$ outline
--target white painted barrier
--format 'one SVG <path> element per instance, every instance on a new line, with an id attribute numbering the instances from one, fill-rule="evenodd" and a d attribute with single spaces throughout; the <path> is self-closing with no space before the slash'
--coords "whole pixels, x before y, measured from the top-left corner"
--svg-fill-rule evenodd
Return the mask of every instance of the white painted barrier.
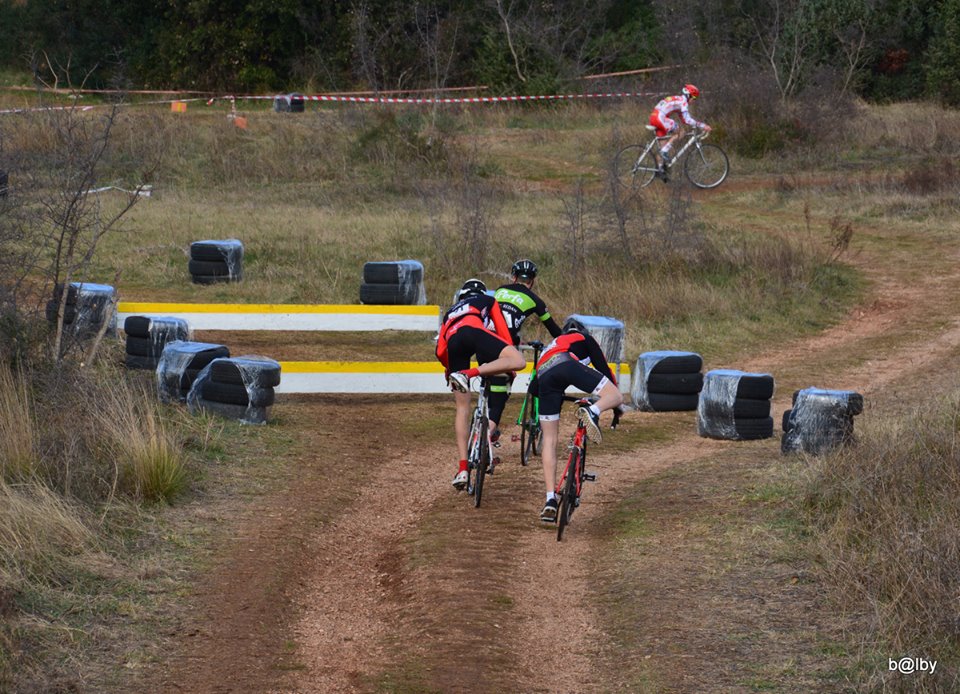
<path id="1" fill-rule="evenodd" d="M 440 362 L 303 362 L 281 362 L 281 383 L 276 388 L 276 393 L 450 393 L 443 375 L 444 370 Z M 628 364 L 620 364 L 619 389 L 625 393 L 630 393 L 630 370 Z M 514 381 L 513 392 L 524 392 L 529 382 L 529 365 Z"/>
<path id="2" fill-rule="evenodd" d="M 437 332 L 439 325 L 440 306 L 317 305 L 295 304 L 199 304 L 131 302 L 121 301 L 118 305 L 118 324 L 122 325 L 126 317 L 133 315 L 182 318 L 194 330 L 362 331 L 401 330 Z M 450 393 L 443 376 L 444 368 L 437 362 L 356 362 L 334 361 L 313 362 L 281 361 L 281 382 L 275 391 L 279 393 L 380 393 L 385 394 Z M 621 363 L 617 370 L 620 389 L 625 393 L 630 393 L 630 366 Z M 529 381 L 530 365 L 514 381 L 513 391 L 524 392 Z"/>
<path id="3" fill-rule="evenodd" d="M 122 325 L 126 317 L 133 315 L 174 317 L 185 319 L 192 330 L 360 331 L 402 330 L 437 332 L 439 325 L 439 306 L 431 305 L 419 306 L 273 304 L 212 304 L 154 303 L 121 301 L 118 305 L 118 325 Z"/>

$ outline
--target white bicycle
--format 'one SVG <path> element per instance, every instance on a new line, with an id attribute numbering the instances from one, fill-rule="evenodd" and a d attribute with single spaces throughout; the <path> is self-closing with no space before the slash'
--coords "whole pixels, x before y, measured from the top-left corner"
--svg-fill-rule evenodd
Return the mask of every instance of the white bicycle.
<path id="1" fill-rule="evenodd" d="M 695 128 L 683 137 L 681 146 L 669 163 L 662 165 L 657 160 L 661 142 L 670 136 L 658 137 L 654 136 L 648 144 L 635 144 L 624 147 L 615 155 L 614 170 L 618 184 L 627 190 L 634 191 L 647 186 L 658 176 L 667 182 L 670 169 L 683 159 L 683 173 L 692 184 L 699 188 L 710 189 L 719 186 L 726 178 L 729 172 L 729 159 L 723 149 L 713 143 L 703 143 L 710 132 Z M 653 131 L 655 127 L 648 125 L 647 129 Z"/>

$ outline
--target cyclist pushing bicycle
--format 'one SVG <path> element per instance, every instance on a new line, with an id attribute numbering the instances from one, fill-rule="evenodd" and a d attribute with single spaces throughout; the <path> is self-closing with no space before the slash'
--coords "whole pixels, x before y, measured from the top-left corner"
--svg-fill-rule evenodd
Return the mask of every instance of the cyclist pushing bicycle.
<path id="1" fill-rule="evenodd" d="M 557 460 L 556 446 L 558 441 L 560 412 L 565 390 L 571 386 L 599 398 L 592 405 L 579 407 L 577 415 L 586 426 L 588 439 L 600 444 L 602 437 L 598 421 L 602 412 L 620 407 L 623 401 L 616 379 L 601 348 L 579 320 L 570 317 L 563 326 L 563 333 L 546 347 L 537 365 L 537 375 L 530 387 L 540 396 L 539 417 L 543 433 L 542 450 L 541 454 L 546 492 L 546 501 L 540 515 L 542 522 L 556 522 L 559 503 L 555 493 Z"/>
<path id="2" fill-rule="evenodd" d="M 664 137 L 670 134 L 669 138 L 659 151 L 661 165 L 664 170 L 669 166 L 672 160 L 670 150 L 682 133 L 680 126 L 670 117 L 679 114 L 685 124 L 691 127 L 701 129 L 707 132 L 711 130 L 710 126 L 693 118 L 689 111 L 689 103 L 699 97 L 700 93 L 699 89 L 693 84 L 685 84 L 680 94 L 667 97 L 657 103 L 650 117 L 650 125 L 655 128 L 657 137 Z M 666 175 L 665 170 L 663 176 L 666 181 Z"/>
<path id="3" fill-rule="evenodd" d="M 469 480 L 467 456 L 471 399 L 468 380 L 473 377 L 501 374 L 524 369 L 525 359 L 517 348 L 513 346 L 511 336 L 497 301 L 486 293 L 486 285 L 478 279 L 469 279 L 459 291 L 456 302 L 444 315 L 438 337 L 436 356 L 446 369 L 447 380 L 455 396 L 456 408 L 455 429 L 458 451 L 460 457 L 458 471 L 451 484 L 459 490 L 465 488 Z M 470 368 L 470 360 L 475 354 L 479 366 Z"/>
<path id="4" fill-rule="evenodd" d="M 538 272 L 536 264 L 527 258 L 515 262 L 511 269 L 512 283 L 501 286 L 496 290 L 494 297 L 499 304 L 515 347 L 520 346 L 520 330 L 529 316 L 536 315 L 552 337 L 558 337 L 561 333 L 561 329 L 549 312 L 545 303 L 532 289 Z M 490 439 L 495 443 L 500 436 L 499 423 L 510 393 L 508 376 L 495 376 L 490 378 L 489 413 L 492 434 Z"/>

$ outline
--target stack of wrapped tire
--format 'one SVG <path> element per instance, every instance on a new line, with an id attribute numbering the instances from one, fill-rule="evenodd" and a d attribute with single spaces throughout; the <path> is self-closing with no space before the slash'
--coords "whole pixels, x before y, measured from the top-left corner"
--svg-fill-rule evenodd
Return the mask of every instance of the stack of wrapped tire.
<path id="1" fill-rule="evenodd" d="M 698 353 L 670 350 L 645 352 L 638 357 L 632 376 L 631 393 L 634 406 L 638 410 L 652 412 L 679 411 L 692 411 L 697 409 L 704 380 L 701 372 L 703 364 L 702 358 Z"/>
<path id="2" fill-rule="evenodd" d="M 829 390 L 812 387 L 796 391 L 793 396 L 793 407 L 783 413 L 781 448 L 782 453 L 801 452 L 813 455 L 823 455 L 851 442 L 853 438 L 853 417 L 863 412 L 863 396 L 858 392 L 842 390 Z"/>
<path id="3" fill-rule="evenodd" d="M 751 373 L 735 370 L 718 369 L 709 371 L 705 375 L 697 409 L 698 434 L 704 437 L 731 440 L 748 440 L 770 438 L 773 434 L 773 420 L 770 415 L 771 401 L 774 391 L 774 377 L 769 374 Z"/>
<path id="4" fill-rule="evenodd" d="M 100 284 L 72 282 L 67 287 L 64 309 L 64 327 L 78 336 L 97 335 L 106 323 L 106 333 L 115 335 L 116 327 L 116 313 L 117 295 L 113 286 Z M 46 303 L 46 317 L 49 322 L 56 323 L 64 296 L 64 286 L 58 283 L 54 289 L 53 299 Z"/>
<path id="5" fill-rule="evenodd" d="M 209 284 L 219 282 L 240 281 L 243 275 L 242 266 L 244 250 L 242 242 L 236 239 L 225 240 L 206 240 L 193 242 L 190 246 L 190 257 L 188 268 L 194 283 L 201 284 Z"/>
<path id="6" fill-rule="evenodd" d="M 125 319 L 123 328 L 126 335 L 125 366 L 134 369 L 156 369 L 166 343 L 174 341 L 191 341 L 192 333 L 186 321 L 181 318 L 167 317 L 129 316 Z"/>
<path id="7" fill-rule="evenodd" d="M 174 340 L 166 343 L 160 357 L 156 370 L 159 395 L 161 400 L 167 402 L 185 402 L 193 384 L 202 370 L 215 359 L 230 356 L 229 349 L 223 345 L 199 342 Z"/>
<path id="8" fill-rule="evenodd" d="M 424 269 L 421 262 L 414 260 L 402 260 L 400 261 L 378 261 L 365 263 L 363 267 L 363 280 L 360 286 L 359 296 L 361 304 L 380 305 L 426 305 L 426 294 L 424 284 Z"/>
<path id="9" fill-rule="evenodd" d="M 580 321 L 594 339 L 598 342 L 612 369 L 618 373 L 619 365 L 624 359 L 626 341 L 625 336 L 625 327 L 623 322 L 613 317 L 575 314 L 571 314 L 568 318 Z"/>
<path id="10" fill-rule="evenodd" d="M 275 387 L 280 384 L 281 370 L 279 363 L 266 357 L 250 356 L 214 359 L 196 378 L 187 397 L 187 403 L 191 413 L 209 412 L 248 424 L 263 424 L 267 422 L 270 408 L 275 400 Z"/>
<path id="11" fill-rule="evenodd" d="M 278 112 L 301 113 L 305 111 L 305 99 L 302 93 L 291 93 L 275 96 L 273 100 L 273 111 Z"/>

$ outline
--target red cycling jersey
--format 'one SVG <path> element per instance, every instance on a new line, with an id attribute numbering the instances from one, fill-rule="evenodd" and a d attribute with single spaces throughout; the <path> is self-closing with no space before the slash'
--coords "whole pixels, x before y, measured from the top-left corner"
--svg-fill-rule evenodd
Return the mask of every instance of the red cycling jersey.
<path id="1" fill-rule="evenodd" d="M 511 335 L 498 303 L 494 298 L 486 294 L 476 294 L 467 297 L 456 303 L 445 315 L 439 333 L 436 355 L 439 360 L 445 367 L 449 367 L 448 349 L 447 344 L 450 338 L 462 327 L 473 327 L 494 335 L 502 340 L 508 345 L 514 344 Z"/>
<path id="2" fill-rule="evenodd" d="M 617 380 L 605 357 L 601 348 L 592 336 L 576 332 L 568 332 L 559 336 L 546 346 L 537 366 L 538 373 L 548 361 L 556 355 L 567 354 L 586 366 L 591 365 L 598 371 L 609 379 L 616 386 Z"/>

